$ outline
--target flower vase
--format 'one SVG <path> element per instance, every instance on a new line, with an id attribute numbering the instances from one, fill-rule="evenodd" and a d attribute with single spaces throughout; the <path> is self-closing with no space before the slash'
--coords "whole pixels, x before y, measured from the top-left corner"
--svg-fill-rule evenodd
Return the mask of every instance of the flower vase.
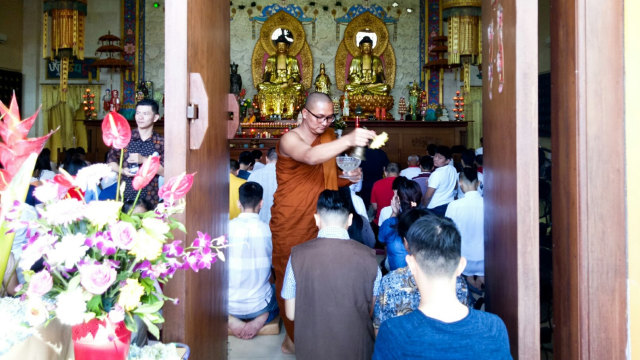
<path id="1" fill-rule="evenodd" d="M 72 339 L 74 347 L 75 360 L 126 360 L 128 355 L 130 343 L 131 333 L 126 327 L 123 321 L 117 323 L 113 323 L 108 320 L 99 320 L 95 318 L 87 322 L 78 325 L 72 326 Z"/>
<path id="2" fill-rule="evenodd" d="M 343 129 L 336 129 L 335 131 L 337 138 L 340 138 L 342 135 Z"/>

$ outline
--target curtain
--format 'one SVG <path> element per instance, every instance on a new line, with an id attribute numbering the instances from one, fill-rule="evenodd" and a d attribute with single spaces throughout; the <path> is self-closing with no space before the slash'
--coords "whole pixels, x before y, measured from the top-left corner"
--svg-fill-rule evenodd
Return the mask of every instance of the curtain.
<path id="1" fill-rule="evenodd" d="M 51 151 L 51 161 L 58 162 L 58 152 L 66 148 L 77 147 L 82 147 L 88 150 L 87 134 L 85 126 L 83 121 L 84 117 L 84 113 L 81 107 L 84 100 L 82 96 L 87 89 L 91 89 L 92 93 L 96 95 L 95 100 L 96 113 L 100 109 L 101 103 L 100 97 L 101 85 L 68 85 L 68 90 L 66 102 L 60 101 L 60 94 L 59 85 L 41 85 L 42 101 L 42 110 L 44 127 L 47 133 L 59 127 L 58 131 L 52 135 L 47 146 Z"/>

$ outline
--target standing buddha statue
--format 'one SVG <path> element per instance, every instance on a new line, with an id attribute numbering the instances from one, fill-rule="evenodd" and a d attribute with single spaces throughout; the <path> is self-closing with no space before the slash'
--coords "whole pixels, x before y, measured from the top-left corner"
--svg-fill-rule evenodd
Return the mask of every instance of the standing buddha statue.
<path id="1" fill-rule="evenodd" d="M 330 95 L 330 92 L 331 82 L 328 76 L 326 75 L 325 70 L 325 64 L 321 62 L 320 67 L 320 72 L 318 76 L 316 77 L 315 82 L 315 86 L 316 92 L 320 92 L 325 94 Z"/>

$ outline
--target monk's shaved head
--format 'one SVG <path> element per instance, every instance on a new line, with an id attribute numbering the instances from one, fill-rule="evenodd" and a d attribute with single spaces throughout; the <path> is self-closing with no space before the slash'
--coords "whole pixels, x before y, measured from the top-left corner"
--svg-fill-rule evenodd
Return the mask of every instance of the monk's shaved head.
<path id="1" fill-rule="evenodd" d="M 316 108 L 320 105 L 323 105 L 327 103 L 332 103 L 332 101 L 330 97 L 326 94 L 318 92 L 313 92 L 308 95 L 305 105 L 305 107 L 310 108 Z"/>

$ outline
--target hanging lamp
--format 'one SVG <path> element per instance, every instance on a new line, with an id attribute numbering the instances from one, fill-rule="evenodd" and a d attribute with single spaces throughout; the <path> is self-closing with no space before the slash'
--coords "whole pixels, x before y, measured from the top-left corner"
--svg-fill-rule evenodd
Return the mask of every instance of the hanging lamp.
<path id="1" fill-rule="evenodd" d="M 84 59 L 84 45 L 85 23 L 87 12 L 87 0 L 44 0 L 43 7 L 43 58 L 60 59 L 60 81 L 61 101 L 66 101 L 66 96 L 68 89 L 68 75 L 70 62 L 75 58 L 80 60 Z M 51 17 L 51 24 L 49 27 L 49 17 Z"/>

